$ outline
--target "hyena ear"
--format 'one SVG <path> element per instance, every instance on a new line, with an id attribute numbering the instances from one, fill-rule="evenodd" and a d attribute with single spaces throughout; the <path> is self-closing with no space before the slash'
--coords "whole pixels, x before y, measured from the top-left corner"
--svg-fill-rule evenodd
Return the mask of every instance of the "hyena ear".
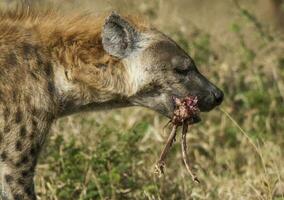
<path id="1" fill-rule="evenodd" d="M 112 12 L 112 14 L 106 18 L 104 26 L 102 32 L 102 43 L 105 51 L 111 55 L 112 55 L 119 58 L 123 58 L 129 55 L 134 50 L 137 43 L 138 38 L 138 34 L 134 27 L 127 21 L 115 12 Z"/>

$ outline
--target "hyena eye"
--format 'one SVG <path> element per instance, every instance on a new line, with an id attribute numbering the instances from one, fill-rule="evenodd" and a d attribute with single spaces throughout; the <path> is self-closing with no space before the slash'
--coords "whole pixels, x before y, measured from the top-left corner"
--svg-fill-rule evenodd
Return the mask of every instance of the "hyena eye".
<path id="1" fill-rule="evenodd" d="M 180 74 L 181 75 L 187 75 L 189 72 L 190 71 L 189 68 L 184 68 L 186 69 L 182 68 L 178 68 L 178 67 L 174 69 L 176 73 Z"/>
<path id="2" fill-rule="evenodd" d="M 190 60 L 186 58 L 180 57 L 176 57 L 172 59 L 172 64 L 176 73 L 183 75 L 186 75 L 190 70 Z"/>

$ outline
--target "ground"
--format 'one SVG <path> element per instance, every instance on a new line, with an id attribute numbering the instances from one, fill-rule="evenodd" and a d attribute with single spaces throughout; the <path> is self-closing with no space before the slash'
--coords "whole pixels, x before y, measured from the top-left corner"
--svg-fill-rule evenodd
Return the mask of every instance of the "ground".
<path id="1" fill-rule="evenodd" d="M 166 173 L 161 179 L 154 174 L 154 167 L 169 131 L 165 126 L 167 119 L 151 111 L 140 108 L 133 108 L 97 113 L 83 113 L 58 120 L 52 129 L 49 140 L 39 163 L 36 180 L 37 190 L 42 200 L 79 199 L 83 200 L 100 199 L 244 199 L 284 199 L 284 133 L 284 45 L 283 32 L 274 19 L 273 12 L 269 14 L 269 7 L 260 0 L 241 1 L 237 3 L 220 1 L 212 6 L 209 1 L 146 1 L 142 2 L 122 0 L 111 1 L 82 1 L 70 0 L 61 5 L 62 12 L 72 12 L 80 7 L 98 11 L 105 11 L 114 8 L 123 12 L 140 13 L 149 19 L 160 29 L 175 39 L 195 59 L 199 69 L 225 92 L 225 101 L 221 107 L 209 113 L 202 114 L 202 122 L 191 127 L 188 139 L 190 158 L 202 183 L 194 184 L 182 163 L 179 144 L 174 146 L 167 160 Z M 48 1 L 40 0 L 38 4 L 42 5 Z M 264 9 L 256 9 L 258 5 Z"/>

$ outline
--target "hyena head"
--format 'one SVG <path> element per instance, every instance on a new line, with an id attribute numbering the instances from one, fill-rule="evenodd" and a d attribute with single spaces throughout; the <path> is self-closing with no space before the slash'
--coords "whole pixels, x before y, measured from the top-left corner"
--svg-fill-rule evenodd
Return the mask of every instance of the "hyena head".
<path id="1" fill-rule="evenodd" d="M 172 40 L 164 34 L 153 28 L 139 29 L 128 20 L 124 19 L 117 14 L 113 13 L 106 19 L 102 33 L 102 41 L 105 51 L 112 55 L 121 59 L 126 69 L 129 73 L 129 79 L 135 91 L 128 99 L 132 104 L 146 107 L 156 111 L 166 116 L 171 117 L 174 109 L 173 97 L 184 97 L 189 95 L 198 97 L 198 106 L 201 111 L 209 111 L 216 106 L 220 105 L 223 99 L 223 92 L 208 80 L 200 73 L 191 57 L 180 47 Z"/>

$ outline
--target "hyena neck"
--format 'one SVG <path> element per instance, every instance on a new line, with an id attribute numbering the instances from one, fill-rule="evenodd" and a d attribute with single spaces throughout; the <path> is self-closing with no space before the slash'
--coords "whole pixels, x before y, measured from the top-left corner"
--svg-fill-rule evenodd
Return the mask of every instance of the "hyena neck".
<path id="1" fill-rule="evenodd" d="M 89 111 L 95 111 L 104 110 L 123 107 L 131 106 L 131 103 L 125 97 L 114 94 L 108 93 L 109 92 L 100 93 L 100 91 L 97 92 L 97 97 L 93 92 L 90 92 L 89 88 L 83 83 L 72 80 L 69 76 L 66 68 L 59 64 L 54 63 L 54 80 L 55 86 L 57 93 L 57 99 L 59 103 L 58 117 L 62 117 L 68 115 L 80 112 Z"/>
<path id="2" fill-rule="evenodd" d="M 122 61 L 107 54 L 102 47 L 101 30 L 102 24 L 99 19 L 96 25 L 92 22 L 77 19 L 78 21 L 65 22 L 62 26 L 54 25 L 56 23 L 51 23 L 46 26 L 39 29 L 41 40 L 46 48 L 49 50 L 54 68 L 54 81 L 60 107 L 59 115 L 65 115 L 87 110 L 102 109 L 130 106 L 129 102 L 125 99 L 136 92 L 131 83 L 130 69 L 128 71 Z M 47 29 L 50 31 L 45 31 Z"/>

